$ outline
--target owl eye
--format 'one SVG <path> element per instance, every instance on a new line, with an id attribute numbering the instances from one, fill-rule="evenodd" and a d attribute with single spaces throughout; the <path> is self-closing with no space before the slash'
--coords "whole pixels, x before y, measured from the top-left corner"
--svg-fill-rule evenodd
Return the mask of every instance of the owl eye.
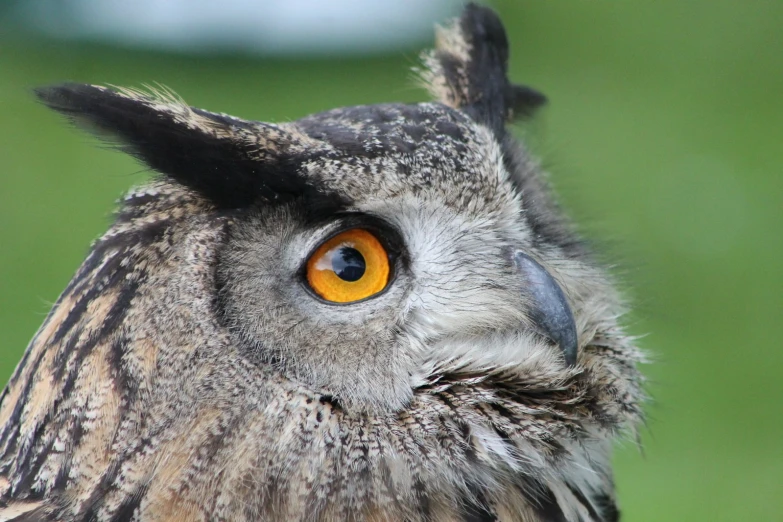
<path id="1" fill-rule="evenodd" d="M 365 299 L 383 290 L 388 284 L 390 271 L 389 256 L 385 248 L 374 234 L 361 228 L 354 228 L 340 233 L 323 243 L 309 258 L 306 265 L 306 279 L 313 291 L 325 300 L 338 303 L 346 303 Z"/>

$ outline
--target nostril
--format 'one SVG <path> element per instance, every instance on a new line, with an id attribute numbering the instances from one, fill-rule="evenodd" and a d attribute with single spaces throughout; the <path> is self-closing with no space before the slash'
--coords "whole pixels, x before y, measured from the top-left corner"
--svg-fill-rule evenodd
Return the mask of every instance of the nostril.
<path id="1" fill-rule="evenodd" d="M 514 261 L 525 281 L 525 287 L 531 301 L 530 316 L 534 323 L 548 339 L 559 346 L 568 365 L 574 365 L 576 361 L 578 342 L 574 317 L 563 290 L 545 268 L 528 255 L 520 251 L 516 251 L 514 255 Z"/>

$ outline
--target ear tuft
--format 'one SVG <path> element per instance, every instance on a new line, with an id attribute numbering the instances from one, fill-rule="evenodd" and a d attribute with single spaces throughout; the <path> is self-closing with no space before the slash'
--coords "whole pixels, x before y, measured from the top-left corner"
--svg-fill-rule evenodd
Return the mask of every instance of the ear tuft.
<path id="1" fill-rule="evenodd" d="M 475 120 L 488 126 L 498 134 L 502 134 L 506 122 L 518 117 L 528 117 L 547 101 L 544 95 L 528 87 L 511 84 L 507 79 L 508 56 L 508 43 L 505 30 L 498 16 L 491 9 L 471 4 L 467 5 L 462 15 L 446 27 L 436 27 L 436 48 L 423 56 L 425 70 L 420 73 L 433 98 L 451 107 L 465 111 Z"/>
<path id="2" fill-rule="evenodd" d="M 219 207 L 243 207 L 259 199 L 274 200 L 299 195 L 309 187 L 307 181 L 298 175 L 291 158 L 306 147 L 318 147 L 317 143 L 304 143 L 305 137 L 299 133 L 293 133 L 280 126 L 247 121 L 190 107 L 169 90 L 158 89 L 148 92 L 131 89 L 112 90 L 101 86 L 68 83 L 35 89 L 35 93 L 42 102 L 105 139 L 117 143 L 119 148 L 171 179 L 201 193 Z"/>

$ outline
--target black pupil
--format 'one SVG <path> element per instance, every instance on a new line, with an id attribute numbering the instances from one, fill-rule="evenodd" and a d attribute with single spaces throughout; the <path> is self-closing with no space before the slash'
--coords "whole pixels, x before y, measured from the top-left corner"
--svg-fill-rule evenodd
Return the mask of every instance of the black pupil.
<path id="1" fill-rule="evenodd" d="M 366 269 L 366 265 L 363 255 L 357 250 L 350 247 L 342 247 L 332 257 L 332 267 L 336 275 L 345 281 L 352 282 L 358 281 L 364 274 Z"/>

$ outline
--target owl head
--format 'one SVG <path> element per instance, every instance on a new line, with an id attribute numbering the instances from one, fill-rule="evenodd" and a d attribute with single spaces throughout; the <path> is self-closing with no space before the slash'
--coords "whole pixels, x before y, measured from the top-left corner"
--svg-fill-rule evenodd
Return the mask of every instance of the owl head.
<path id="1" fill-rule="evenodd" d="M 491 11 L 470 4 L 460 19 L 438 31 L 436 49 L 425 55 L 422 76 L 435 102 L 344 107 L 283 124 L 259 123 L 190 107 L 171 93 L 67 84 L 37 90 L 43 102 L 132 155 L 159 175 L 156 180 L 126 195 L 112 228 L 98 241 L 32 342 L 3 398 L 0 473 L 5 479 L 5 502 L 35 500 L 29 512 L 59 520 L 122 520 L 118 514 L 133 514 L 134 520 L 197 519 L 449 520 L 474 513 L 511 520 L 536 520 L 557 512 L 567 520 L 609 520 L 614 512 L 608 449 L 609 440 L 640 418 L 639 354 L 618 323 L 623 311 L 610 280 L 554 204 L 539 166 L 505 128 L 514 117 L 531 115 L 545 97 L 507 80 L 508 45 L 501 23 Z"/>

